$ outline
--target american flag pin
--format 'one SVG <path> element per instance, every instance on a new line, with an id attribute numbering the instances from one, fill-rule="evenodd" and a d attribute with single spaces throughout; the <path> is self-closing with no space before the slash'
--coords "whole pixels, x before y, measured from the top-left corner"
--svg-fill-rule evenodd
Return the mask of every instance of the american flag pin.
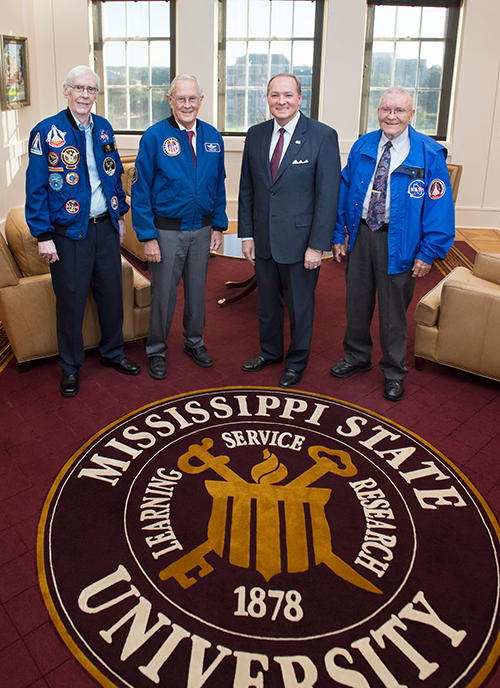
<path id="1" fill-rule="evenodd" d="M 296 140 L 295 143 L 297 144 L 301 144 L 301 141 L 300 140 Z"/>

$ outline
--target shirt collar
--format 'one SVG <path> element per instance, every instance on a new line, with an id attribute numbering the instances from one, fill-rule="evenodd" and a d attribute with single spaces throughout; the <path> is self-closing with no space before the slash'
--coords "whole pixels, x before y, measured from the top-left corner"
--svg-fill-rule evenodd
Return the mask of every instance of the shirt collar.
<path id="1" fill-rule="evenodd" d="M 408 127 L 398 136 L 391 140 L 391 143 L 394 148 L 396 152 L 399 152 L 404 145 L 408 142 L 409 136 L 409 132 Z M 389 140 L 383 131 L 382 133 L 379 145 L 382 148 Z"/>
<path id="2" fill-rule="evenodd" d="M 300 111 L 283 127 L 285 130 L 291 137 L 293 134 L 301 114 Z M 277 133 L 282 127 L 277 123 L 275 119 L 274 120 L 273 135 Z"/>
<path id="3" fill-rule="evenodd" d="M 86 128 L 73 114 L 70 109 L 69 111 L 74 120 L 76 125 L 80 130 L 85 131 L 88 127 Z M 92 129 L 94 125 L 92 113 L 90 113 L 90 117 L 89 126 Z"/>
<path id="4" fill-rule="evenodd" d="M 183 125 L 174 117 L 175 121 L 177 125 L 180 130 L 193 131 L 195 135 L 196 134 L 196 130 L 197 128 L 198 122 L 196 121 L 194 126 L 189 130 Z"/>

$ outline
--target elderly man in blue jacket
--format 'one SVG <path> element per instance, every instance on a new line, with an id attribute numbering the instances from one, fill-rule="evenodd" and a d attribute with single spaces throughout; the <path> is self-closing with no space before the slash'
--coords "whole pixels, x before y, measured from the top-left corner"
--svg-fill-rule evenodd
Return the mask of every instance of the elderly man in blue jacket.
<path id="1" fill-rule="evenodd" d="M 405 395 L 404 379 L 408 373 L 406 366 L 407 332 L 407 309 L 413 297 L 416 278 L 427 275 L 436 256 L 444 257 L 453 243 L 455 235 L 454 205 L 446 161 L 447 151 L 441 144 L 410 127 L 415 111 L 411 94 L 405 89 L 393 86 L 383 94 L 378 108 L 379 130 L 364 135 L 353 146 L 342 174 L 339 209 L 332 242 L 335 261 L 340 262 L 345 253 L 345 239 L 348 234 L 346 265 L 346 309 L 347 325 L 344 340 L 345 357 L 331 368 L 331 374 L 338 378 L 346 378 L 354 374 L 371 370 L 371 341 L 370 328 L 378 292 L 380 340 L 382 355 L 379 365 L 385 377 L 384 397 L 392 401 L 400 401 Z"/>
<path id="2" fill-rule="evenodd" d="M 222 233 L 227 227 L 225 184 L 224 150 L 222 137 L 214 127 L 196 118 L 204 96 L 197 78 L 190 75 L 179 75 L 172 82 L 167 96 L 173 115 L 149 128 L 142 137 L 137 158 L 131 197 L 133 225 L 139 240 L 144 242 L 145 259 L 149 261 L 151 281 L 151 303 L 149 329 L 146 351 L 149 359 L 149 374 L 156 379 L 164 379 L 167 375 L 166 359 L 167 339 L 175 309 L 177 288 L 182 276 L 184 287 L 184 351 L 201 367 L 211 367 L 213 361 L 204 344 L 203 332 L 205 321 L 205 287 L 210 250 L 217 250 L 221 245 Z"/>
<path id="3" fill-rule="evenodd" d="M 99 93 L 99 78 L 89 67 L 83 65 L 70 70 L 63 86 L 63 93 L 68 102 L 68 108 L 40 122 L 31 132 L 29 144 L 29 163 L 26 175 L 26 219 L 32 235 L 38 240 L 38 253 L 49 260 L 53 287 L 56 298 L 57 334 L 61 368 L 63 372 L 60 388 L 62 396 L 74 397 L 79 390 L 78 372 L 84 360 L 83 321 L 90 283 L 98 309 L 101 338 L 99 345 L 101 364 L 128 375 L 137 375 L 142 368 L 124 355 L 122 278 L 120 244 L 125 234 L 124 216 L 129 209 L 121 181 L 123 169 L 117 149 L 113 130 L 108 120 L 90 113 Z"/>

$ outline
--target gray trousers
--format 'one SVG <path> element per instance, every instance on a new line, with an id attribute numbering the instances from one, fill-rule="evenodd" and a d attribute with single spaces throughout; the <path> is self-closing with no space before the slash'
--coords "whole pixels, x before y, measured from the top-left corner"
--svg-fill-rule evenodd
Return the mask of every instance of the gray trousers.
<path id="1" fill-rule="evenodd" d="M 353 248 L 348 254 L 346 260 L 346 307 L 347 325 L 344 340 L 345 359 L 348 363 L 358 365 L 370 361 L 371 357 L 372 341 L 370 328 L 375 308 L 377 291 L 378 295 L 380 342 L 383 355 L 378 365 L 387 379 L 403 379 L 408 373 L 406 366 L 407 334 L 407 310 L 413 297 L 416 279 L 412 277 L 412 268 L 397 274 L 388 274 L 388 231 L 372 231 L 361 221 Z"/>
<path id="2" fill-rule="evenodd" d="M 210 252 L 211 225 L 194 231 L 174 230 L 158 230 L 158 238 L 161 254 L 161 262 L 148 264 L 151 280 L 151 304 L 148 336 L 146 351 L 148 356 L 158 355 L 164 357 L 168 347 L 167 340 L 176 306 L 177 288 L 182 276 L 184 289 L 184 311 L 183 315 L 184 343 L 187 347 L 196 348 L 203 345 L 203 331 L 205 323 L 205 294 L 207 270 Z"/>

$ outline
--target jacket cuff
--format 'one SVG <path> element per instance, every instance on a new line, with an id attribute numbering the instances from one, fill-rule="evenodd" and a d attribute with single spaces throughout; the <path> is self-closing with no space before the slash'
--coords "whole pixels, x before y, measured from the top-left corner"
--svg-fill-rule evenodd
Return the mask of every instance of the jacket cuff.
<path id="1" fill-rule="evenodd" d="M 212 226 L 212 230 L 215 231 L 223 232 L 227 231 L 227 229 L 229 228 L 225 227 Z"/>
<path id="2" fill-rule="evenodd" d="M 43 233 L 36 236 L 38 243 L 54 239 L 53 238 L 53 232 L 48 231 Z"/>

